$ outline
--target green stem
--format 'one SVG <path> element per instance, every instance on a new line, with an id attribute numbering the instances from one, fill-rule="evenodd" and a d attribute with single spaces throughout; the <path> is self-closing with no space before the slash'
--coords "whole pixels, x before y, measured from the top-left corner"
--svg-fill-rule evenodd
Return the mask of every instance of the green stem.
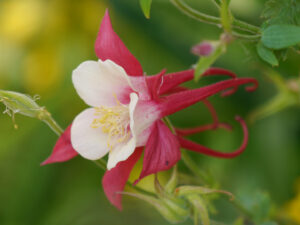
<path id="1" fill-rule="evenodd" d="M 200 171 L 198 166 L 190 157 L 186 151 L 181 151 L 181 157 L 186 166 L 197 176 L 204 182 L 206 182 L 210 183 L 210 182 L 206 175 Z M 171 122 L 168 118 L 169 117 L 164 117 L 163 120 L 168 127 L 172 132 L 174 134 L 176 134 L 175 130 Z"/>
<path id="2" fill-rule="evenodd" d="M 58 124 L 52 117 L 49 113 L 49 117 L 48 115 L 44 120 L 43 118 L 43 122 L 45 122 L 59 137 L 63 132 L 63 130 Z"/>
<path id="3" fill-rule="evenodd" d="M 220 5 L 218 1 L 216 0 L 211 0 L 214 5 L 218 8 L 220 8 Z"/>
<path id="4" fill-rule="evenodd" d="M 106 164 L 105 160 L 101 159 L 93 161 L 99 168 L 105 171 L 106 171 Z"/>
<path id="5" fill-rule="evenodd" d="M 181 0 L 170 0 L 171 3 L 181 11 L 185 14 L 194 19 L 202 22 L 212 24 L 217 26 L 220 27 L 222 26 L 221 18 L 213 16 L 208 15 L 201 12 L 197 11 L 186 4 Z M 260 28 L 242 21 L 235 19 L 234 18 L 232 23 L 233 27 L 240 30 L 249 32 L 255 34 L 260 34 Z"/>
<path id="6" fill-rule="evenodd" d="M 181 157 L 184 163 L 188 168 L 191 171 L 198 177 L 203 181 L 201 182 L 207 182 L 209 180 L 205 174 L 200 171 L 198 165 L 196 164 L 185 150 L 181 151 Z"/>
<path id="7" fill-rule="evenodd" d="M 165 117 L 162 119 L 167 126 L 171 131 L 173 134 L 176 134 L 176 132 L 171 122 L 168 117 Z"/>
<path id="8" fill-rule="evenodd" d="M 237 38 L 241 39 L 245 39 L 251 41 L 259 41 L 260 37 L 260 35 L 258 34 L 254 35 L 242 34 L 238 32 L 232 32 L 232 35 Z"/>

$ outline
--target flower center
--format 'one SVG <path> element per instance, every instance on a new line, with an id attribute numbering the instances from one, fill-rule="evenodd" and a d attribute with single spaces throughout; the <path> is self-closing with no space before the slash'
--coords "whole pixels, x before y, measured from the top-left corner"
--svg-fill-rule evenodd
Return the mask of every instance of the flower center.
<path id="1" fill-rule="evenodd" d="M 128 107 L 120 104 L 119 103 L 115 106 L 111 107 L 95 107 L 95 114 L 98 118 L 94 119 L 91 125 L 92 128 L 97 128 L 101 127 L 103 133 L 108 134 L 107 144 L 111 151 L 115 145 L 116 145 L 127 140 L 130 136 L 130 130 L 129 126 L 130 122 L 129 111 Z"/>

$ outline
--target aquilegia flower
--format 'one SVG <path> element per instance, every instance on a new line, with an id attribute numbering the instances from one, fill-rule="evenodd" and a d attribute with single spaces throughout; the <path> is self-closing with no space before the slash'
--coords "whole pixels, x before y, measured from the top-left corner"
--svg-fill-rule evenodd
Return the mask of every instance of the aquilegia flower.
<path id="1" fill-rule="evenodd" d="M 105 13 L 95 45 L 95 50 L 99 61 L 87 61 L 78 66 L 73 72 L 72 78 L 74 86 L 79 95 L 89 107 L 77 116 L 73 122 L 59 139 L 51 155 L 43 164 L 65 161 L 79 154 L 83 157 L 92 160 L 97 160 L 108 154 L 107 171 L 103 178 L 103 186 L 105 193 L 112 204 L 121 210 L 121 195 L 116 193 L 123 190 L 132 169 L 144 150 L 143 169 L 137 181 L 150 174 L 169 169 L 181 159 L 180 147 L 186 148 L 203 153 L 220 157 L 232 157 L 237 155 L 245 149 L 248 137 L 246 126 L 242 120 L 238 119 L 243 125 L 245 136 L 242 147 L 233 153 L 220 153 L 183 138 L 186 135 L 227 125 L 218 122 L 214 110 L 206 99 L 210 96 L 224 90 L 227 95 L 233 93 L 239 85 L 250 83 L 256 84 L 246 90 L 254 90 L 257 85 L 256 79 L 248 78 L 236 78 L 234 74 L 229 71 L 221 69 L 210 69 L 202 75 L 223 74 L 233 78 L 194 90 L 188 90 L 178 85 L 194 78 L 194 70 L 189 70 L 176 73 L 166 74 L 164 70 L 156 76 L 145 76 L 140 64 L 124 45 L 112 28 L 108 12 Z M 183 130 L 177 129 L 177 133 L 173 133 L 162 121 L 162 118 L 194 104 L 203 100 L 212 113 L 215 120 L 214 124 L 190 130 Z"/>

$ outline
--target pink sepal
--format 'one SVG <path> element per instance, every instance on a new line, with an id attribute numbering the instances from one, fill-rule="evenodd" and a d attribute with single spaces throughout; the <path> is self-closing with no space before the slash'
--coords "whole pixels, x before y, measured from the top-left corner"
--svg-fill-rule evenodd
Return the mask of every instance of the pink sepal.
<path id="1" fill-rule="evenodd" d="M 106 172 L 103 177 L 102 182 L 103 188 L 106 195 L 108 199 L 111 203 L 113 205 L 120 210 L 122 210 L 122 196 L 121 192 L 123 191 L 130 174 L 134 166 L 141 156 L 143 149 L 144 148 L 136 148 L 134 152 L 127 160 L 119 162 L 115 167 L 110 170 L 106 171 Z"/>
<path id="2" fill-rule="evenodd" d="M 178 139 L 181 147 L 186 149 L 207 155 L 220 158 L 233 158 L 241 154 L 246 148 L 248 141 L 248 130 L 244 120 L 241 118 L 237 116 L 236 119 L 241 125 L 243 129 L 244 136 L 243 141 L 241 145 L 236 151 L 228 153 L 219 152 L 199 144 L 192 141 L 186 139 L 180 136 L 178 136 Z"/>
<path id="3" fill-rule="evenodd" d="M 179 161 L 181 157 L 180 148 L 177 138 L 165 124 L 161 121 L 157 121 L 154 125 L 153 129 L 148 140 L 146 144 L 143 162 L 143 168 L 141 173 L 139 179 L 135 181 L 135 184 L 141 179 L 146 176 L 166 170 L 170 169 L 173 166 Z"/>
<path id="4" fill-rule="evenodd" d="M 124 68 L 127 74 L 133 76 L 139 76 L 143 75 L 143 70 L 139 62 L 130 52 L 118 36 L 114 31 L 111 23 L 108 10 L 106 10 L 104 17 L 101 24 L 99 33 L 98 34 L 95 45 L 95 51 L 97 56 L 103 61 L 107 59 L 111 60 L 117 64 Z"/>
<path id="5" fill-rule="evenodd" d="M 246 87 L 246 91 L 253 91 L 257 88 L 258 84 L 257 80 L 250 78 L 237 78 L 223 81 L 197 89 L 183 91 L 164 97 L 164 101 L 161 105 L 162 109 L 162 116 L 167 116 L 188 107 L 213 95 L 224 90 L 246 84 L 252 83 L 254 85 L 250 87 Z"/>
<path id="6" fill-rule="evenodd" d="M 71 125 L 69 125 L 67 129 L 64 132 L 59 138 L 54 148 L 52 153 L 45 161 L 40 164 L 43 165 L 44 165 L 52 163 L 61 162 L 67 161 L 73 158 L 79 154 L 73 149 L 70 138 Z"/>

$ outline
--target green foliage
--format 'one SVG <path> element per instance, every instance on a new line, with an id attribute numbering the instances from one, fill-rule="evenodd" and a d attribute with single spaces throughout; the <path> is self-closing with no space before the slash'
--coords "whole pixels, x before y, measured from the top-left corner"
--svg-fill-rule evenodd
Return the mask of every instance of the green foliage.
<path id="1" fill-rule="evenodd" d="M 152 0 L 140 0 L 140 4 L 143 12 L 146 18 L 149 19 L 150 17 L 150 12 L 151 8 Z"/>
<path id="2" fill-rule="evenodd" d="M 272 24 L 291 24 L 300 25 L 300 0 L 268 0 L 266 4 L 264 10 L 262 14 L 263 17 L 266 18 L 265 25 L 268 26 Z"/>
<path id="3" fill-rule="evenodd" d="M 268 220 L 270 214 L 271 206 L 271 200 L 268 194 L 260 191 L 252 192 L 249 191 L 240 195 L 239 196 L 241 206 L 247 210 L 251 215 L 251 217 L 254 221 L 254 222 L 259 224 L 264 222 L 264 221 Z"/>
<path id="4" fill-rule="evenodd" d="M 267 221 L 269 222 L 265 222 L 259 225 L 278 225 L 278 223 L 271 221 Z"/>
<path id="5" fill-rule="evenodd" d="M 281 49 L 285 48 L 290 47 L 299 43 L 300 43 L 300 27 L 293 25 L 284 24 L 280 25 L 272 25 L 263 30 L 262 37 L 262 43 L 267 47 L 273 49 Z"/>
<path id="6" fill-rule="evenodd" d="M 270 49 L 266 47 L 260 42 L 257 45 L 257 52 L 261 59 L 270 64 L 273 66 L 278 66 L 278 61 L 273 51 Z"/>

